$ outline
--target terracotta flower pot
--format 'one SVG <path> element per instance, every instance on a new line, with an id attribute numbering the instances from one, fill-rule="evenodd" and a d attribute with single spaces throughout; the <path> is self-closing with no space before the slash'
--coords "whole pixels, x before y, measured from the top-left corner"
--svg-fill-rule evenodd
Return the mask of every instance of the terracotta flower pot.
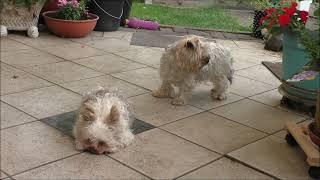
<path id="1" fill-rule="evenodd" d="M 59 4 L 58 0 L 47 0 L 41 12 L 41 13 L 49 11 L 55 11 L 59 10 L 59 8 L 58 4 Z"/>
<path id="2" fill-rule="evenodd" d="M 66 20 L 54 18 L 57 11 L 50 11 L 43 13 L 44 18 L 47 26 L 48 26 L 49 30 L 58 36 L 68 38 L 78 38 L 83 37 L 90 33 L 94 28 L 99 18 L 97 15 L 89 13 L 89 18 L 86 20 Z"/>
<path id="3" fill-rule="evenodd" d="M 313 123 L 310 123 L 308 127 L 309 129 L 309 135 L 313 143 L 317 145 L 319 148 L 320 146 L 320 132 L 316 131 L 315 127 L 316 128 L 315 122 L 311 122 Z"/>

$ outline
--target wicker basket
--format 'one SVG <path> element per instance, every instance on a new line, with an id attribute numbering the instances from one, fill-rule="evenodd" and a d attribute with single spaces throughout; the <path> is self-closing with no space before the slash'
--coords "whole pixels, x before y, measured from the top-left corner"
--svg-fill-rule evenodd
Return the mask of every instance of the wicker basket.
<path id="1" fill-rule="evenodd" d="M 13 4 L 7 4 L 2 7 L 0 14 L 1 18 L 0 21 L 0 25 L 6 26 L 8 30 L 29 30 L 27 29 L 33 26 L 37 26 L 40 13 L 43 6 L 45 2 L 44 0 L 40 0 L 35 4 L 30 7 L 22 6 L 17 6 Z"/>

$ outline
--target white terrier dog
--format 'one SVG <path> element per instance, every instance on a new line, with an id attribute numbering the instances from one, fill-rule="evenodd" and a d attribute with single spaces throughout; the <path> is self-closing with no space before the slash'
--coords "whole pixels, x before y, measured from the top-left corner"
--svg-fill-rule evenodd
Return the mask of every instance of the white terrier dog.
<path id="1" fill-rule="evenodd" d="M 160 87 L 152 93 L 153 96 L 161 98 L 169 97 L 174 98 L 171 104 L 178 105 L 185 105 L 190 97 L 192 90 L 197 83 L 203 81 L 211 81 L 213 84 L 213 88 L 211 91 L 211 97 L 221 100 L 226 99 L 226 94 L 229 86 L 232 82 L 232 78 L 234 70 L 232 66 L 233 60 L 229 49 L 213 42 L 202 42 L 198 36 L 188 36 L 172 44 L 167 47 L 160 60 L 160 76 L 162 83 Z M 176 97 L 172 84 L 173 85 L 179 88 L 179 92 Z"/>
<path id="2" fill-rule="evenodd" d="M 79 112 L 73 131 L 75 139 L 76 149 L 79 150 L 87 150 L 91 152 L 96 154 L 111 153 L 115 152 L 122 148 L 126 147 L 128 145 L 133 141 L 134 137 L 130 128 L 133 122 L 132 118 L 130 116 L 129 108 L 129 104 L 120 96 L 117 93 L 108 91 L 108 90 L 101 88 L 96 89 L 86 94 L 83 98 Z"/>

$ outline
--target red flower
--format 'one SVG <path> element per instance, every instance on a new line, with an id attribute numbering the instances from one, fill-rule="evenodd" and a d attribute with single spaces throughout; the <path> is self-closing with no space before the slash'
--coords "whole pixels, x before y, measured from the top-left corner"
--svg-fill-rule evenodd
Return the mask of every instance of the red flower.
<path id="1" fill-rule="evenodd" d="M 282 14 L 284 15 L 280 15 L 279 18 L 279 22 L 280 26 L 287 26 L 290 22 L 290 16 L 287 14 Z"/>
<path id="2" fill-rule="evenodd" d="M 307 23 L 306 22 L 308 18 L 308 12 L 304 11 L 300 11 L 300 16 L 303 23 Z"/>
<path id="3" fill-rule="evenodd" d="M 265 10 L 265 11 L 267 15 L 268 16 L 269 16 L 273 13 L 275 12 L 275 8 L 269 8 Z"/>
<path id="4" fill-rule="evenodd" d="M 291 3 L 291 8 L 297 9 L 296 8 L 298 5 L 298 3 L 294 1 Z"/>
<path id="5" fill-rule="evenodd" d="M 291 16 L 296 12 L 296 8 L 290 7 L 291 8 L 285 7 L 284 6 L 283 11 L 285 11 L 285 13 L 289 15 L 290 16 Z"/>

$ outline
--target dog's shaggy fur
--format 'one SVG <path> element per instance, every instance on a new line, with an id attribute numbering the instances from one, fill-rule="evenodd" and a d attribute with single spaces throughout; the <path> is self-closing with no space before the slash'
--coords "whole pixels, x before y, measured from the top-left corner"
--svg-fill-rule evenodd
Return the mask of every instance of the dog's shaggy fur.
<path id="1" fill-rule="evenodd" d="M 99 88 L 86 94 L 83 98 L 77 119 L 73 131 L 77 150 L 87 150 L 91 152 L 96 154 L 111 153 L 115 152 L 122 148 L 127 146 L 133 141 L 134 137 L 132 133 L 130 128 L 133 122 L 132 117 L 131 119 L 129 108 L 129 104 L 119 95 L 115 92 L 110 91 L 102 88 Z"/>
<path id="2" fill-rule="evenodd" d="M 233 60 L 229 49 L 219 44 L 212 42 L 202 42 L 198 36 L 188 36 L 168 46 L 162 56 L 160 62 L 160 77 L 162 81 L 161 85 L 157 90 L 153 91 L 153 96 L 161 98 L 164 97 L 169 97 L 174 98 L 171 104 L 178 105 L 185 105 L 190 97 L 192 90 L 197 83 L 203 81 L 211 81 L 214 87 L 211 91 L 212 97 L 221 100 L 226 99 L 226 94 L 229 86 L 232 82 L 232 78 L 234 70 L 232 66 Z M 176 96 L 174 90 L 173 85 L 179 88 L 179 92 Z"/>

